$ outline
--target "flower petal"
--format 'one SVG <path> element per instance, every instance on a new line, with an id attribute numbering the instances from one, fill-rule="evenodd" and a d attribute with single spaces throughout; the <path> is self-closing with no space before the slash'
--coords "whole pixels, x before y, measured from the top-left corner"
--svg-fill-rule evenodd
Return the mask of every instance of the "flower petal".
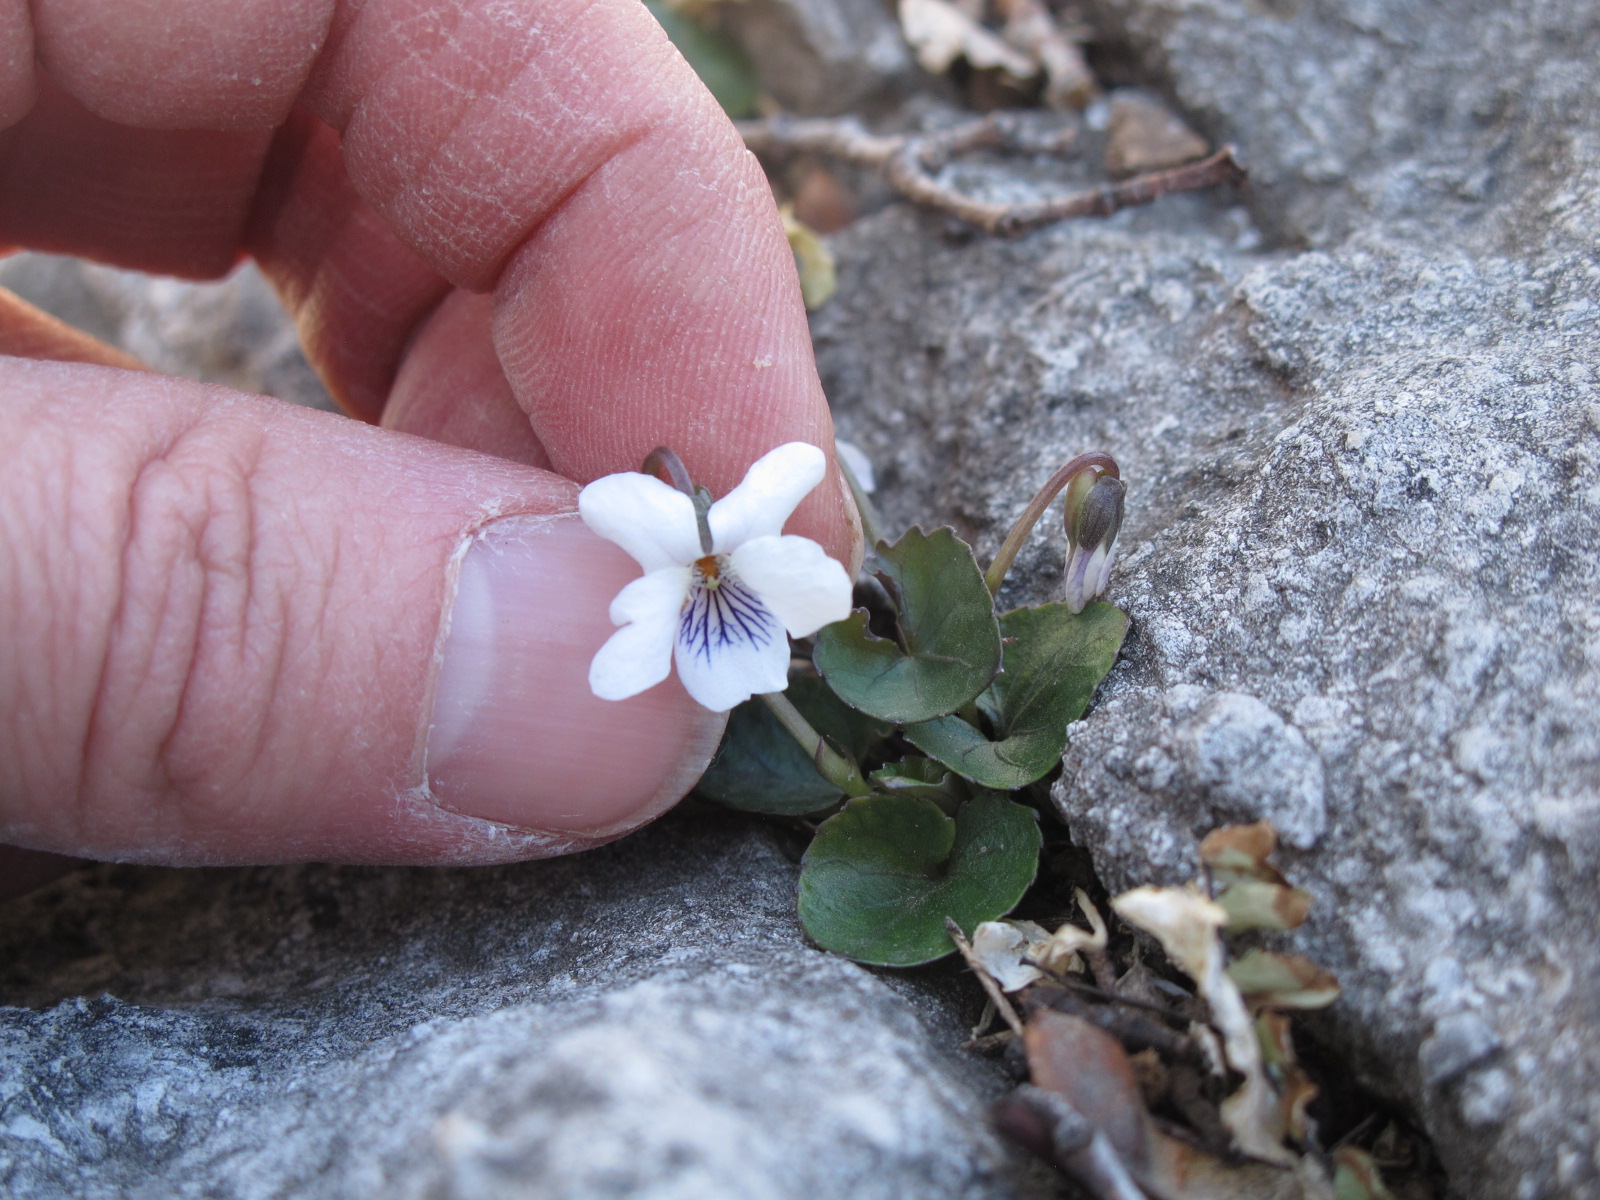
<path id="1" fill-rule="evenodd" d="M 622 700 L 663 682 L 670 672 L 678 621 L 692 574 L 688 567 L 672 567 L 645 575 L 627 584 L 611 603 L 610 616 L 614 623 L 626 626 L 611 636 L 592 659 L 589 675 L 591 691 L 602 700 Z"/>
<path id="2" fill-rule="evenodd" d="M 1087 553 L 1083 547 L 1074 546 L 1070 549 L 1064 571 L 1065 601 L 1073 614 L 1081 613 L 1088 604 L 1107 587 L 1115 548 L 1102 545 Z"/>
<path id="3" fill-rule="evenodd" d="M 778 535 L 798 504 L 823 479 L 826 469 L 826 458 L 821 448 L 802 442 L 791 442 L 773 449 L 752 465 L 739 485 L 711 506 L 708 519 L 716 552 L 725 555 L 753 538 Z"/>
<path id="4" fill-rule="evenodd" d="M 602 477 L 585 486 L 579 494 L 579 511 L 584 521 L 594 532 L 624 549 L 648 572 L 689 564 L 702 555 L 693 501 L 685 494 L 654 477 L 634 472 L 625 472 Z"/>
<path id="5" fill-rule="evenodd" d="M 790 646 L 777 617 L 750 590 L 726 573 L 717 588 L 696 588 L 678 623 L 675 656 L 679 675 L 688 693 L 705 708 L 718 712 L 727 711 L 757 693 L 780 691 L 787 686 Z"/>
<path id="6" fill-rule="evenodd" d="M 804 637 L 848 615 L 852 607 L 852 584 L 843 566 L 827 555 L 819 544 L 807 538 L 789 535 L 780 537 L 760 537 L 745 543 L 727 557 L 731 572 L 743 585 L 747 586 L 782 623 L 792 636 Z"/>

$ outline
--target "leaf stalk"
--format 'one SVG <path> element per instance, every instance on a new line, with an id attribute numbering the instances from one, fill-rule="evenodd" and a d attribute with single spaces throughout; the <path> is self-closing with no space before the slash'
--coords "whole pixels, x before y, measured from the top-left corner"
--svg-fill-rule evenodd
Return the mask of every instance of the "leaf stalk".
<path id="1" fill-rule="evenodd" d="M 849 797 L 855 798 L 870 795 L 870 789 L 856 765 L 833 749 L 782 692 L 762 693 L 759 698 L 800 745 L 810 754 L 819 774 Z"/>

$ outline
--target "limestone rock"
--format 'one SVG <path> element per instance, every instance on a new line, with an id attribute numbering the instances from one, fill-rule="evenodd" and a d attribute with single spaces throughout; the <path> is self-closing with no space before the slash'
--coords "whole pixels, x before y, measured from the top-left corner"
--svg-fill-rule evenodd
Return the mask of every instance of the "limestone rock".
<path id="1" fill-rule="evenodd" d="M 1282 16 L 1252 3 L 1108 3 L 1214 136 L 1244 142 L 1261 175 L 1240 208 L 1225 197 L 1189 197 L 1004 243 L 956 234 L 947 220 L 891 208 L 834 238 L 840 290 L 813 318 L 821 368 L 844 434 L 874 457 L 890 523 L 949 519 L 989 555 L 1035 486 L 1072 453 L 1104 447 L 1121 459 L 1130 494 L 1112 595 L 1134 618 L 1125 654 L 1069 745 L 1055 801 L 1111 889 L 1193 876 L 1197 838 L 1216 824 L 1269 816 L 1285 834 L 1285 869 L 1318 900 L 1297 945 L 1339 975 L 1346 995 L 1318 1030 L 1361 1076 L 1421 1117 L 1460 1197 L 1599 1197 L 1600 945 L 1592 915 L 1600 905 L 1600 539 L 1600 289 L 1593 91 L 1573 89 L 1568 64 L 1600 54 L 1600 34 L 1572 4 L 1482 22 L 1440 17 L 1425 29 L 1407 5 L 1322 3 Z M 1064 539 L 1036 532 L 1002 598 L 1033 603 L 1058 595 Z M 1475 94 L 1449 91 L 1476 69 L 1481 90 L 1525 77 L 1538 101 L 1474 133 Z M 1495 187 L 1435 204 L 1445 158 L 1451 179 L 1494 175 Z M 1512 182 L 1514 164 L 1541 164 L 1539 177 Z M 1339 147 L 1349 161 L 1312 169 Z"/>
<path id="2" fill-rule="evenodd" d="M 1600 142 L 1595 137 L 1595 9 L 1583 0 L 1465 0 L 1447 5 L 1405 3 L 1400 0 L 1089 0 L 1086 6 L 1103 38 L 1131 53 L 1145 79 L 1158 84 L 1209 141 L 1238 143 L 1252 169 L 1252 210 L 1272 237 L 1287 244 L 1326 245 L 1372 225 L 1406 226 L 1407 236 L 1519 253 L 1539 246 L 1583 247 L 1600 217 Z"/>
<path id="3" fill-rule="evenodd" d="M 253 264 L 243 265 L 221 282 L 197 283 L 127 271 L 60 256 L 26 253 L 0 260 L 0 285 L 65 321 L 131 353 L 159 371 L 330 410 L 336 407 L 304 356 L 295 331 L 267 281 Z"/>
<path id="4" fill-rule="evenodd" d="M 736 818 L 675 818 L 599 852 L 511 867 L 457 870 L 300 867 L 217 871 L 100 867 L 0 910 L 0 1100 L 0 1182 L 14 1200 L 204 1197 L 653 1198 L 684 1200 L 900 1196 L 1012 1198 L 1053 1195 L 1049 1182 L 989 1133 L 985 1108 L 1005 1085 L 995 1064 L 960 1054 L 971 996 L 951 970 L 910 986 L 806 946 L 794 916 L 795 866 L 770 831 Z"/>
<path id="5" fill-rule="evenodd" d="M 764 88 L 785 110 L 802 115 L 826 115 L 850 111 L 865 102 L 904 88 L 912 76 L 912 59 L 890 10 L 877 0 L 739 0 L 716 7 L 719 20 L 743 45 L 755 63 Z"/>

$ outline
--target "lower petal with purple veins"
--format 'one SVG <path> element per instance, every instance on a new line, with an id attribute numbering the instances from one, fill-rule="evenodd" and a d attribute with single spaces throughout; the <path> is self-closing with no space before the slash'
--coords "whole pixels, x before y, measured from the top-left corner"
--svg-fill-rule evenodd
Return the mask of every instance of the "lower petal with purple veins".
<path id="1" fill-rule="evenodd" d="M 712 711 L 727 711 L 755 694 L 785 689 L 790 655 L 788 639 L 780 622 L 756 595 L 724 567 L 720 577 L 695 581 L 679 618 L 675 650 L 676 665 L 685 688 L 696 701 Z"/>

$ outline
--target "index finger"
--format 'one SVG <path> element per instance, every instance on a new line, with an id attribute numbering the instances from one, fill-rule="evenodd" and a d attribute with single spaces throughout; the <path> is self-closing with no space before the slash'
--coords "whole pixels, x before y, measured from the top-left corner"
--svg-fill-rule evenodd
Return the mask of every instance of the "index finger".
<path id="1" fill-rule="evenodd" d="M 494 343 L 509 386 L 556 470 L 579 481 L 636 466 L 655 444 L 671 444 L 713 491 L 727 491 L 756 456 L 782 441 L 805 440 L 831 449 L 831 425 L 818 381 L 790 254 L 765 180 L 723 115 L 636 0 L 422 3 L 418 0 L 286 4 L 265 0 L 112 5 L 90 0 L 39 0 L 32 8 L 38 54 L 56 83 L 87 111 L 67 121 L 41 106 L 8 135 L 6 174 L 72 169 L 81 191 L 174 189 L 174 177 L 193 174 L 212 214 L 234 206 L 248 215 L 231 228 L 167 206 L 127 205 L 148 228 L 118 228 L 120 243 L 172 240 L 174 220 L 217 241 L 257 229 L 274 272 L 322 340 L 353 343 L 377 378 L 390 379 L 413 332 L 451 285 L 495 294 Z M 211 164 L 183 157 L 183 129 L 229 127 L 231 155 L 299 104 L 340 135 L 340 155 L 316 158 L 253 151 L 263 173 L 216 172 L 217 134 L 204 141 Z M 0 186 L 0 240 L 66 243 L 94 252 L 82 211 L 40 211 Z M 851 542 L 849 508 L 836 477 L 809 500 L 794 523 L 843 558 Z M 95 125 L 109 123 L 165 130 L 159 179 L 131 171 L 118 142 Z M 182 59 L 170 47 L 202 29 L 204 54 Z M 52 149 L 25 135 L 30 121 L 52 120 Z M 90 161 L 70 153 L 72 138 L 93 136 L 98 150 Z"/>

